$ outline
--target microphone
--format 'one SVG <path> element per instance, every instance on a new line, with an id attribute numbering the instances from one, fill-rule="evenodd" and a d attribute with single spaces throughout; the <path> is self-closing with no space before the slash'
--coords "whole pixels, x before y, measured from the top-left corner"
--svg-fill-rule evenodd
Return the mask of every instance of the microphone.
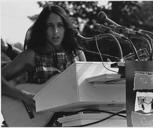
<path id="1" fill-rule="evenodd" d="M 110 33 L 117 37 L 125 39 L 127 39 L 127 37 L 126 37 L 122 34 L 117 32 L 116 26 L 115 28 L 113 27 L 114 28 L 106 26 L 102 24 L 94 23 L 95 26 L 97 30 L 98 31 L 103 34 L 108 33 Z"/>
<path id="2" fill-rule="evenodd" d="M 104 23 L 108 23 L 110 28 L 114 31 L 118 33 L 130 34 L 134 34 L 138 33 L 138 32 L 128 28 L 120 25 L 118 24 L 114 21 L 109 18 L 108 17 L 103 11 L 100 11 L 98 15 L 99 19 L 100 22 Z"/>
<path id="3" fill-rule="evenodd" d="M 108 17 L 103 11 L 101 11 L 98 13 L 99 21 L 103 23 L 106 22 L 109 24 L 110 24 L 116 27 L 119 26 L 120 26 L 120 25 L 113 21 L 109 18 Z"/>

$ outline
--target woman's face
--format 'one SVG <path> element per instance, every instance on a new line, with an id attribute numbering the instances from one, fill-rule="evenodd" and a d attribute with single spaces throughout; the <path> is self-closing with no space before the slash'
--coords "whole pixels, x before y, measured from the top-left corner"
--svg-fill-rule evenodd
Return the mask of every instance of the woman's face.
<path id="1" fill-rule="evenodd" d="M 64 23 L 61 17 L 58 15 L 54 13 L 51 13 L 48 18 L 47 21 L 47 41 L 52 44 L 56 47 L 57 47 L 61 46 L 61 42 L 63 41 L 65 30 Z"/>

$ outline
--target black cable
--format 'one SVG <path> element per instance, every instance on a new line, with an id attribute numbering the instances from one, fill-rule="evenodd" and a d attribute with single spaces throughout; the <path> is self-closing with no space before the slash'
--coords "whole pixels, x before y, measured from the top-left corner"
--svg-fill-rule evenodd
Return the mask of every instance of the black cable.
<path id="1" fill-rule="evenodd" d="M 69 116 L 77 114 L 81 112 L 82 112 L 86 113 L 84 112 L 89 113 L 93 112 L 97 113 L 101 112 L 102 113 L 106 113 L 111 114 L 111 115 L 105 118 L 98 121 L 97 121 L 83 125 L 73 126 L 68 126 L 71 127 L 81 127 L 90 125 L 98 123 L 108 119 L 114 116 L 119 116 L 125 118 L 127 117 L 123 115 L 120 114 L 125 113 L 126 113 L 126 110 L 122 110 L 116 113 L 117 112 L 112 112 L 104 110 L 94 109 L 84 109 L 80 110 L 71 112 L 57 112 L 56 115 L 56 119 L 55 117 L 54 121 L 51 122 L 53 122 L 57 121 L 58 118 L 65 116 Z"/>
<path id="2" fill-rule="evenodd" d="M 147 37 L 149 40 L 149 44 L 148 44 L 150 47 L 149 46 L 150 50 L 150 58 L 152 61 L 153 57 L 152 59 L 153 51 L 153 46 L 152 42 L 153 44 L 153 39 L 147 34 L 143 33 L 145 34 L 143 36 Z"/>
<path id="3" fill-rule="evenodd" d="M 63 113 L 65 115 L 72 115 L 82 112 L 100 112 L 112 114 L 116 114 L 116 113 L 104 110 L 94 109 L 83 109 L 78 111 L 72 112 L 60 112 Z M 119 114 L 117 114 L 118 116 L 125 117 L 125 118 L 127 117 Z M 123 111 L 122 109 L 122 113 L 126 110 Z M 74 114 L 71 114 L 72 113 Z"/>
<path id="4" fill-rule="evenodd" d="M 118 60 L 120 60 L 120 58 L 115 56 L 109 55 L 110 54 L 101 53 L 102 56 L 104 56 L 112 58 Z M 81 50 L 82 50 L 86 52 L 99 55 L 99 53 L 97 52 L 91 51 L 81 47 L 80 46 Z"/>
<path id="5" fill-rule="evenodd" d="M 130 43 L 135 53 L 135 55 L 136 55 L 138 60 L 141 61 L 141 59 L 140 59 L 137 51 L 132 41 L 128 38 L 127 39 L 129 43 L 129 45 Z"/>
<path id="6" fill-rule="evenodd" d="M 64 115 L 68 116 L 76 114 L 82 112 L 100 112 L 112 114 L 116 114 L 114 112 L 106 111 L 106 110 L 92 109 L 84 109 L 80 110 L 71 112 L 55 112 L 58 113 L 60 115 Z M 127 117 L 122 115 L 118 114 L 117 113 L 118 116 L 125 117 L 125 118 Z M 124 109 L 123 113 L 125 111 Z"/>
<path id="7" fill-rule="evenodd" d="M 68 127 L 83 127 L 95 124 L 106 120 L 113 117 L 113 116 L 120 115 L 118 114 L 125 112 L 123 113 L 127 112 L 124 110 L 122 110 L 116 113 L 113 113 L 113 114 L 103 119 L 90 123 L 82 125 L 70 126 Z"/>
<path id="8" fill-rule="evenodd" d="M 98 48 L 97 38 L 95 38 L 96 42 L 96 46 L 100 56 L 102 64 L 104 67 L 106 69 L 112 72 L 119 73 L 117 71 L 113 70 L 110 69 L 105 66 L 103 62 L 103 58 L 100 51 L 99 46 Z"/>

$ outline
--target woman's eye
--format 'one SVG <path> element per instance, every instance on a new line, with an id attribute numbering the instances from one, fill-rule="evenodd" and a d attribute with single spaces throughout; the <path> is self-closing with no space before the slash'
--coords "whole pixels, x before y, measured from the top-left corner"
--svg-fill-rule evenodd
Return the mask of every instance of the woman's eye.
<path id="1" fill-rule="evenodd" d="M 47 24 L 47 28 L 53 28 L 53 29 L 57 27 L 60 28 L 64 28 L 64 24 L 62 23 L 58 23 L 57 25 L 51 24 Z"/>
<path id="2" fill-rule="evenodd" d="M 47 24 L 47 27 L 53 27 L 53 25 L 51 24 Z"/>
<path id="3" fill-rule="evenodd" d="M 64 24 L 63 23 L 59 23 L 58 26 L 59 27 L 64 27 Z"/>

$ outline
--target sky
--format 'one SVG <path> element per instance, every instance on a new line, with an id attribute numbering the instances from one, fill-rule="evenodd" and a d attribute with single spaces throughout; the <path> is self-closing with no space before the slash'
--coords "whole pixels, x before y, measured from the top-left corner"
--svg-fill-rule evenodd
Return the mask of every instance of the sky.
<path id="1" fill-rule="evenodd" d="M 31 16 L 37 14 L 39 14 L 42 9 L 43 8 L 39 8 L 39 7 L 36 0 L 1 0 L 0 3 L 1 8 L 0 13 L 0 21 L 1 25 L 0 34 L 2 38 L 10 43 L 14 43 L 19 42 L 23 44 L 26 32 L 31 25 L 32 25 L 32 21 L 30 21 L 27 17 L 27 16 Z M 107 2 L 108 1 L 104 0 L 100 3 L 106 4 Z"/>
<path id="2" fill-rule="evenodd" d="M 39 8 L 38 4 L 34 0 L 28 1 L 30 0 L 1 0 L 0 4 L 1 6 L 0 18 L 1 20 L 1 35 L 3 39 L 11 43 L 21 42 L 22 44 L 24 41 L 25 35 L 27 30 L 32 24 L 33 22 L 28 19 L 27 16 L 31 16 L 40 13 L 40 12 L 42 9 L 43 8 Z"/>

